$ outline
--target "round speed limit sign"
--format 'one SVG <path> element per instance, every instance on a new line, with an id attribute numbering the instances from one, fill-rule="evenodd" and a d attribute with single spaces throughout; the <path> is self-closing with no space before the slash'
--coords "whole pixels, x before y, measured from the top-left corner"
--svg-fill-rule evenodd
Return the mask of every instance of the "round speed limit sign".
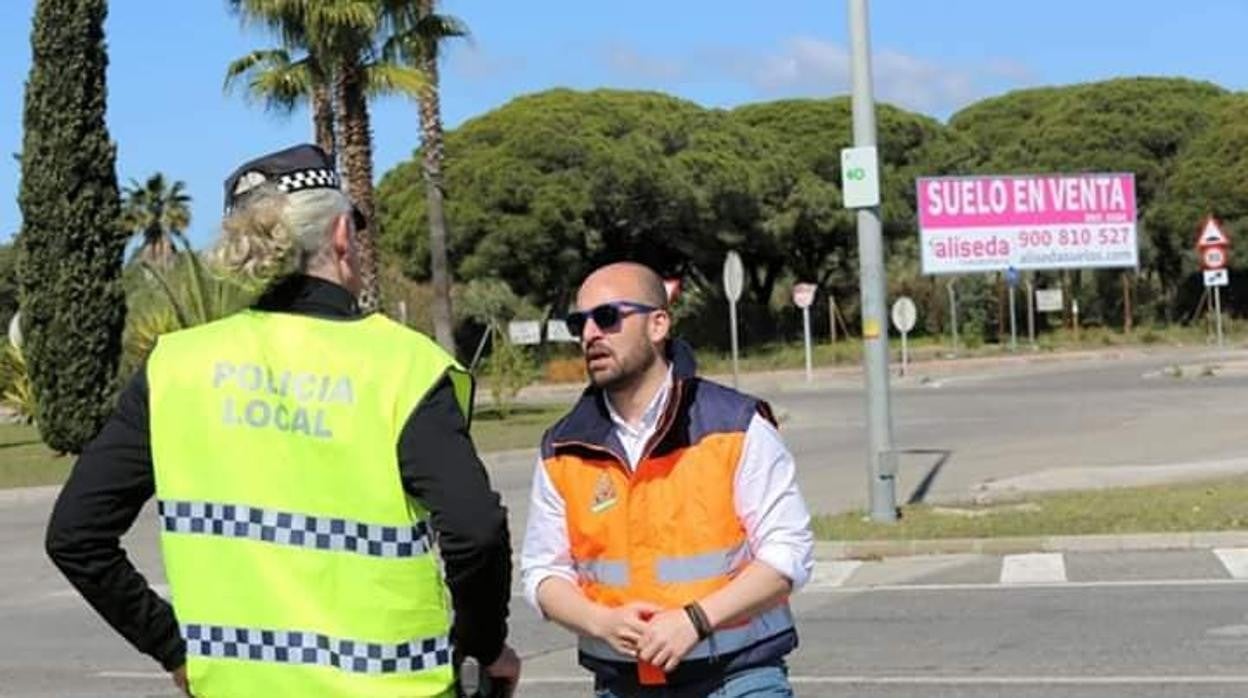
<path id="1" fill-rule="evenodd" d="M 1205 247 L 1201 252 L 1202 265 L 1205 270 L 1213 270 L 1220 269 L 1226 266 L 1227 261 L 1225 248 L 1220 246 Z"/>

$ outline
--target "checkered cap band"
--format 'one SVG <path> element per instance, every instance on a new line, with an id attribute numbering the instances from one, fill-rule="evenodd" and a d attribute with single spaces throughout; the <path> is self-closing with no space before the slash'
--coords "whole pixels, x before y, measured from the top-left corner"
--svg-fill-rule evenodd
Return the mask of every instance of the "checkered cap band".
<path id="1" fill-rule="evenodd" d="M 373 643 L 337 638 L 312 632 L 244 628 L 201 624 L 182 624 L 180 628 L 189 656 L 334 667 L 345 672 L 369 674 L 388 674 L 417 672 L 449 665 L 452 659 L 452 646 L 448 637 L 416 639 L 396 644 Z"/>
<path id="2" fill-rule="evenodd" d="M 159 500 L 158 513 L 164 532 L 171 533 L 218 536 L 254 540 L 272 544 L 351 553 L 384 558 L 410 558 L 426 554 L 432 549 L 428 526 L 423 522 L 400 527 L 371 524 L 344 519 L 273 510 L 244 505 L 194 501 Z"/>
<path id="3" fill-rule="evenodd" d="M 340 188 L 340 177 L 334 170 L 325 168 L 315 168 L 292 172 L 281 176 L 277 182 L 278 189 L 287 193 L 291 193 L 303 190 L 317 188 Z"/>

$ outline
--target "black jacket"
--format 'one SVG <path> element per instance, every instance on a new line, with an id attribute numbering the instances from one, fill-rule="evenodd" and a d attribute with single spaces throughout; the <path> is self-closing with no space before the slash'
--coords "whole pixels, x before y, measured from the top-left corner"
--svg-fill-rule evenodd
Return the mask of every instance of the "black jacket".
<path id="1" fill-rule="evenodd" d="M 156 594 L 128 559 L 119 542 L 155 489 L 150 441 L 146 371 L 139 371 L 120 395 L 118 406 L 95 440 L 84 449 L 57 500 L 47 530 L 46 549 L 53 562 L 102 617 L 138 649 L 171 670 L 185 663 L 185 648 L 172 607 Z M 511 584 L 511 551 L 506 514 L 473 445 L 449 379 L 445 377 L 421 402 L 407 420 L 396 446 L 401 480 L 406 491 L 429 509 L 455 611 L 454 641 L 459 654 L 476 657 L 485 666 L 500 654 L 506 634 Z M 361 317 L 353 298 L 337 284 L 298 275 L 280 283 L 262 297 L 256 307 L 263 311 L 296 313 L 350 322 Z"/>

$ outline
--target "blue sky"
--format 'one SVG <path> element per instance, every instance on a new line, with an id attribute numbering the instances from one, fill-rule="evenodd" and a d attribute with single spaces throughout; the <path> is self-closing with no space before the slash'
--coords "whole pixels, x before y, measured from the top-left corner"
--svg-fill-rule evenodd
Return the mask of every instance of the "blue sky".
<path id="1" fill-rule="evenodd" d="M 848 90 L 846 9 L 844 0 L 635 0 L 626 3 L 583 0 L 444 0 L 443 9 L 464 19 L 473 29 L 473 40 L 448 50 L 444 67 L 444 114 L 449 127 L 498 106 L 518 95 L 557 86 L 643 88 L 673 93 L 708 106 L 727 106 L 788 96 L 830 96 Z M 1233 90 L 1248 89 L 1241 32 L 1248 23 L 1246 0 L 1055 0 L 1011 2 L 1000 0 L 875 0 L 871 2 L 872 42 L 877 98 L 943 118 L 973 100 L 1024 86 L 1071 83 L 1128 75 L 1174 75 L 1209 80 Z M 194 200 L 191 239 L 202 245 L 211 239 L 221 204 L 221 180 L 235 165 L 255 155 L 311 138 L 306 112 L 282 119 L 221 90 L 226 62 L 273 41 L 262 31 L 245 30 L 227 11 L 225 0 L 112 0 L 107 30 L 110 47 L 109 127 L 119 146 L 118 173 L 122 183 L 159 171 L 185 181 Z M 23 91 L 30 60 L 29 35 L 34 0 L 0 1 L 0 97 L 0 239 L 6 239 L 21 226 L 16 196 L 20 170 L 8 154 L 20 151 Z M 377 176 L 411 155 L 419 139 L 415 108 L 403 99 L 387 99 L 374 106 Z"/>

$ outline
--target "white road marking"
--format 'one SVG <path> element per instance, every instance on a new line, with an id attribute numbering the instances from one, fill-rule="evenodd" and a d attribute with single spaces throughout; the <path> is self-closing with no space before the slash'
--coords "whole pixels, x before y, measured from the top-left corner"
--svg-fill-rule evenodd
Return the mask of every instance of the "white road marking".
<path id="1" fill-rule="evenodd" d="M 853 587 L 840 587 L 808 589 L 813 594 L 828 593 L 851 594 L 860 594 L 876 592 L 895 592 L 928 591 L 940 592 L 977 591 L 1023 592 L 1041 590 L 1049 590 L 1103 588 L 1123 588 L 1224 586 L 1239 587 L 1248 584 L 1248 579 L 1160 579 L 1158 580 L 1121 580 L 1041 583 L 1006 585 L 998 582 L 986 583 L 914 584 L 893 584 Z"/>
<path id="2" fill-rule="evenodd" d="M 1032 553 L 1028 554 L 1010 555 L 1003 556 L 1000 578 L 1001 584 L 1029 584 L 1066 582 L 1066 573 L 1063 554 L 1059 553 Z"/>
<path id="3" fill-rule="evenodd" d="M 836 560 L 834 561 L 816 561 L 814 567 L 811 578 L 805 588 L 810 590 L 842 587 L 857 570 L 864 564 L 857 560 Z"/>
<path id="4" fill-rule="evenodd" d="M 1222 549 L 1214 549 L 1213 552 L 1218 558 L 1226 569 L 1230 576 L 1235 579 L 1248 579 L 1248 548 L 1224 548 Z"/>
<path id="5" fill-rule="evenodd" d="M 118 671 L 117 671 L 103 671 L 94 675 L 99 678 L 116 679 L 160 679 L 167 680 L 171 677 L 169 673 L 161 672 Z"/>

